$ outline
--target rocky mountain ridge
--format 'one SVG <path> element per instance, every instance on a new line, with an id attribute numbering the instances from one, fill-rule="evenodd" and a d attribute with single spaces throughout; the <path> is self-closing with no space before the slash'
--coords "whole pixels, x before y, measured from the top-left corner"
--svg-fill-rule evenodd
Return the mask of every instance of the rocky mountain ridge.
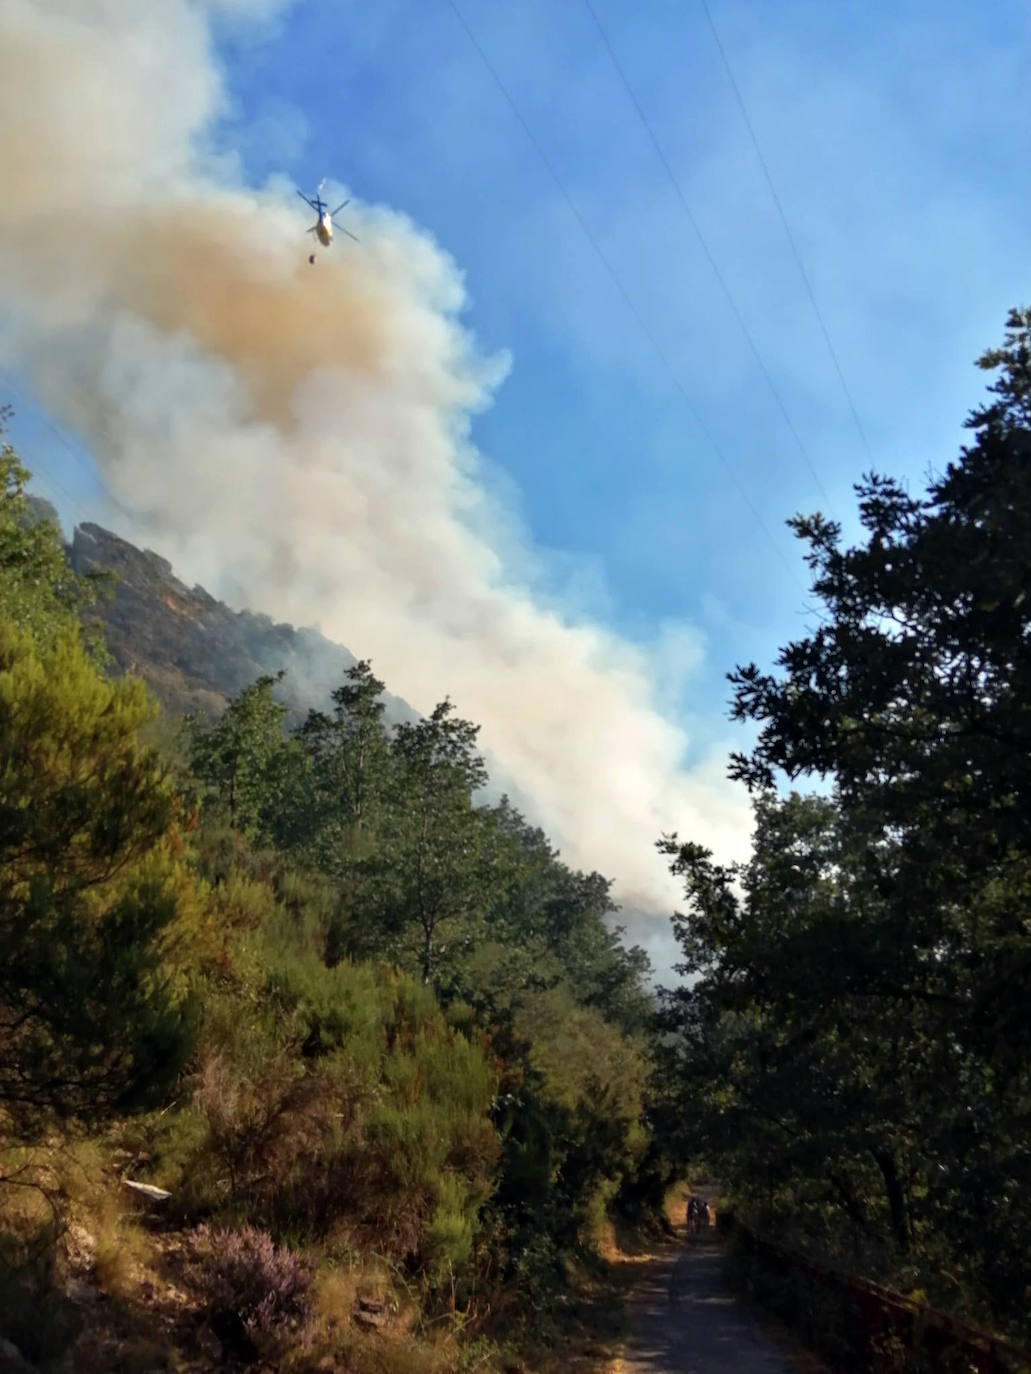
<path id="1" fill-rule="evenodd" d="M 138 672 L 167 711 L 176 714 L 191 711 L 219 712 L 229 699 L 260 676 L 287 670 L 279 694 L 296 718 L 311 708 L 326 709 L 331 694 L 357 660 L 351 651 L 310 628 L 297 628 L 248 610 L 236 611 L 198 585 L 191 588 L 176 577 L 169 561 L 149 549 L 144 550 L 95 523 L 77 525 L 68 549 L 69 562 L 77 573 L 106 572 L 113 575 L 113 587 L 96 608 L 109 651 L 120 672 Z M 387 723 L 418 719 L 418 713 L 402 699 L 384 694 Z"/>

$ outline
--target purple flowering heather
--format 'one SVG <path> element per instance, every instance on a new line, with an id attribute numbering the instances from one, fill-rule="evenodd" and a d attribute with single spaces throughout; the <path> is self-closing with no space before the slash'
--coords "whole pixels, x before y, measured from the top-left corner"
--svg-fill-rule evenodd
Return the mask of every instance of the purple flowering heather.
<path id="1" fill-rule="evenodd" d="M 289 1249 L 276 1246 L 268 1232 L 245 1226 L 239 1230 L 214 1230 L 203 1224 L 194 1231 L 194 1257 L 211 1307 L 237 1313 L 249 1335 L 270 1336 L 283 1333 L 287 1328 L 298 1335 L 310 1321 L 312 1310 L 310 1291 L 314 1265 Z"/>

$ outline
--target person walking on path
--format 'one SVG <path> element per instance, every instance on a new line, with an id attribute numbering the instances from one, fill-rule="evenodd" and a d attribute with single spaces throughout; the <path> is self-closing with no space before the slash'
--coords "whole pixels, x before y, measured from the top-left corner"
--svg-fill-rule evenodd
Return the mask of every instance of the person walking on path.
<path id="1" fill-rule="evenodd" d="M 698 1200 L 693 1194 L 689 1198 L 686 1211 L 686 1230 L 689 1235 L 697 1230 Z"/>

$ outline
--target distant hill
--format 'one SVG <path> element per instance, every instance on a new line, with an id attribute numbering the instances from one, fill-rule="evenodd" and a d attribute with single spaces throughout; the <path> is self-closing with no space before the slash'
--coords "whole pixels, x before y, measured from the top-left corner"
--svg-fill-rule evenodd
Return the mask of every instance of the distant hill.
<path id="1" fill-rule="evenodd" d="M 190 589 L 174 575 L 170 562 L 150 550 L 144 550 L 96 524 L 86 522 L 75 529 L 68 553 L 71 566 L 79 573 L 103 570 L 115 574 L 114 590 L 97 608 L 110 654 L 121 671 L 139 673 L 168 712 L 175 714 L 196 710 L 218 713 L 229 699 L 260 676 L 286 669 L 287 673 L 278 694 L 297 718 L 313 707 L 326 709 L 332 692 L 356 661 L 355 655 L 311 628 L 295 628 L 249 611 L 236 612 L 198 585 Z M 418 720 L 418 713 L 401 699 L 384 694 L 386 721 Z M 31 501 L 35 518 L 57 518 L 49 504 L 37 498 Z"/>

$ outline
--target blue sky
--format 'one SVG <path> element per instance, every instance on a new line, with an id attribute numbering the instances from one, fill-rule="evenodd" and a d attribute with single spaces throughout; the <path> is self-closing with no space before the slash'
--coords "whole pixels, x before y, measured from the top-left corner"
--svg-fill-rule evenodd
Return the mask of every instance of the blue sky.
<path id="1" fill-rule="evenodd" d="M 447 0 L 378 0 L 378 4 L 300 0 L 263 25 L 224 24 L 218 41 L 230 101 L 214 137 L 252 186 L 283 173 L 308 190 L 327 175 L 363 202 L 389 206 L 432 235 L 463 271 L 471 302 L 464 318 L 482 350 L 510 354 L 511 372 L 472 429 L 490 484 L 516 512 L 538 552 L 537 584 L 633 641 L 654 644 L 667 621 L 697 627 L 669 650 L 689 670 L 672 690 L 697 747 L 725 734 L 726 670 L 753 657 L 763 664 L 805 625 L 805 567 L 783 521 L 797 510 L 825 509 L 855 533 L 850 485 L 869 464 L 699 0 L 592 1 L 781 400 L 774 396 L 582 0 L 459 0 L 459 7 L 538 144 L 530 140 Z M 1031 202 L 1027 105 L 1031 12 L 1024 3 L 854 3 L 850 0 L 709 0 L 716 24 L 861 419 L 875 466 L 921 486 L 928 468 L 954 457 L 964 415 L 983 391 L 972 359 L 999 338 L 1007 307 L 1024 299 Z M 17 395 L 16 442 L 45 465 L 66 522 L 91 514 L 101 489 L 88 459 Z M 568 196 L 619 280 L 616 285 L 569 206 Z"/>
<path id="2" fill-rule="evenodd" d="M 688 618 L 707 637 L 703 706 L 694 681 L 691 710 L 718 709 L 723 673 L 740 656 L 766 657 L 802 624 L 804 571 L 782 521 L 796 509 L 829 508 L 809 464 L 847 528 L 854 530 L 850 485 L 869 464 L 700 4 L 668 0 L 633 5 L 597 0 L 596 10 L 806 450 L 799 450 L 583 2 L 460 0 L 461 11 L 676 375 L 661 362 L 446 0 L 383 0 L 376 5 L 299 3 L 259 38 L 225 42 L 234 109 L 225 131 L 255 181 L 286 167 L 304 187 L 329 174 L 362 198 L 397 207 L 433 234 L 464 270 L 472 303 L 466 319 L 484 348 L 510 351 L 513 369 L 473 434 L 485 457 L 504 473 L 537 545 L 577 555 L 582 593 L 623 634 L 648 638 L 664 617 Z M 742 3 L 713 0 L 710 8 L 879 468 L 921 483 L 928 466 L 953 456 L 962 418 L 982 387 L 972 358 L 999 337 L 1006 308 L 1023 298 L 1029 214 L 1027 84 L 1031 13 L 1024 4 Z M 725 454 L 722 462 L 698 428 L 677 381 Z M 743 483 L 781 554 L 741 499 Z"/>

